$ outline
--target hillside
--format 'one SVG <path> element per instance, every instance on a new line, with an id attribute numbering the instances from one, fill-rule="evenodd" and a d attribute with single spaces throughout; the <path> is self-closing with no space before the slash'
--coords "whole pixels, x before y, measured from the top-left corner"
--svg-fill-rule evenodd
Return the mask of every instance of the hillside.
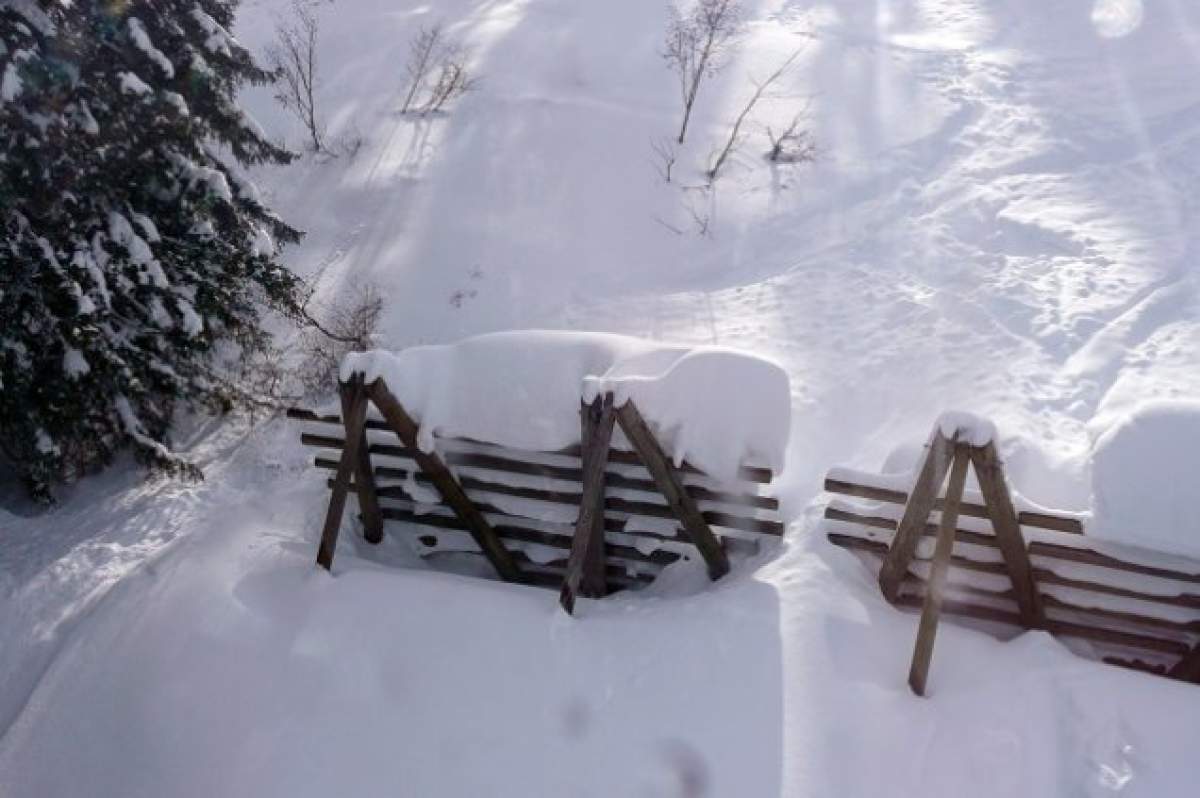
<path id="1" fill-rule="evenodd" d="M 793 389 L 788 466 L 777 486 L 792 524 L 782 545 L 710 588 L 686 572 L 644 594 L 588 603 L 585 619 L 561 615 L 553 593 L 423 571 L 393 538 L 377 552 L 348 540 L 332 579 L 311 566 L 325 491 L 288 423 L 196 422 L 180 443 L 207 468 L 202 485 L 143 480 L 129 463 L 74 488 L 56 510 L 36 517 L 0 509 L 0 793 L 7 795 L 914 795 L 1186 795 L 1194 778 L 1188 746 L 1200 730 L 1200 690 L 1084 661 L 1041 632 L 1007 643 L 947 624 L 939 632 L 933 700 L 912 698 L 902 680 L 917 620 L 886 605 L 865 568 L 815 534 L 821 474 L 831 465 L 908 469 L 939 412 L 954 407 L 995 419 L 1015 490 L 1048 507 L 1095 513 L 1098 531 L 1116 533 L 1093 495 L 1136 475 L 1136 444 L 1094 469 L 1096 451 L 1149 399 L 1178 399 L 1182 421 L 1154 438 L 1168 448 L 1200 413 L 1200 300 L 1195 262 L 1200 236 L 1200 87 L 1200 10 L 1182 2 L 810 2 L 746 0 L 750 24 L 732 62 L 704 87 L 671 184 L 658 175 L 652 143 L 672 136 L 680 120 L 675 85 L 659 54 L 666 17 L 662 4 L 638 0 L 574 3 L 551 0 L 335 0 L 320 6 L 321 103 L 332 140 L 363 140 L 359 150 L 253 176 L 275 210 L 309 235 L 287 258 L 329 304 L 373 283 L 387 302 L 379 339 L 389 349 L 522 328 L 597 330 L 684 344 L 724 344 L 771 356 L 787 369 Z M 401 116 L 407 43 L 419 26 L 441 20 L 472 49 L 479 86 L 438 117 Z M 702 169 L 754 85 L 798 48 L 801 56 L 756 112 L 733 162 L 708 191 Z M 819 157 L 812 164 L 769 164 L 764 126 L 785 124 L 805 103 Z M 257 53 L 269 43 L 282 0 L 246 0 L 236 34 Z M 263 89 L 244 99 L 267 133 L 301 147 L 302 132 Z"/>

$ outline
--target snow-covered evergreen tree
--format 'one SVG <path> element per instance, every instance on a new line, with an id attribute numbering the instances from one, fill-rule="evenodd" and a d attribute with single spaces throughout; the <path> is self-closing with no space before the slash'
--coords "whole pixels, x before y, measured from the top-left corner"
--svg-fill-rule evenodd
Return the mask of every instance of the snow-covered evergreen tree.
<path id="1" fill-rule="evenodd" d="M 228 406 L 238 391 L 223 365 L 266 344 L 261 315 L 264 305 L 295 313 L 298 282 L 277 260 L 278 245 L 298 240 L 299 234 L 268 210 L 235 165 L 288 161 L 294 156 L 271 143 L 234 102 L 238 86 L 271 80 L 229 32 L 237 0 L 0 0 L 0 417 L 0 448 L 37 492 L 106 463 L 119 448 L 132 444 L 142 459 L 185 468 L 168 450 L 172 413 L 181 405 Z"/>

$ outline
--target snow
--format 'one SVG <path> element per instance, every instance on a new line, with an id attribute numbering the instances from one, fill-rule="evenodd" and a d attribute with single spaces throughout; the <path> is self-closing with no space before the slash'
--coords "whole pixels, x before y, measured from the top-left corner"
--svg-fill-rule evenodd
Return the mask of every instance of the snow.
<path id="1" fill-rule="evenodd" d="M 1147 400 L 1103 433 L 1096 441 L 1093 454 L 1092 483 L 1096 518 L 1088 531 L 1092 535 L 1130 544 L 1200 557 L 1200 532 L 1197 476 L 1200 472 L 1200 400 Z"/>
<path id="2" fill-rule="evenodd" d="M 936 426 L 944 437 L 957 440 L 975 447 L 980 447 L 997 440 L 996 426 L 989 420 L 973 414 L 960 411 L 946 411 L 939 416 L 936 422 Z"/>
<path id="3" fill-rule="evenodd" d="M 127 21 L 130 35 L 136 47 L 144 53 L 159 67 L 167 78 L 173 78 L 175 74 L 173 66 L 168 58 L 154 45 L 140 20 L 131 16 Z"/>
<path id="4" fill-rule="evenodd" d="M 66 347 L 63 360 L 63 370 L 70 379 L 77 379 L 85 375 L 90 372 L 90 367 L 83 355 L 80 351 L 72 347 Z"/>
<path id="5" fill-rule="evenodd" d="M 193 337 L 202 333 L 204 329 L 204 324 L 203 319 L 199 316 L 190 302 L 183 298 L 176 298 L 176 305 L 181 317 L 181 328 L 188 336 Z"/>
<path id="6" fill-rule="evenodd" d="M 537 330 L 486 334 L 448 345 L 415 347 L 394 353 L 381 350 L 347 355 L 340 368 L 343 382 L 361 371 L 369 383 L 381 377 L 420 426 L 419 445 L 425 452 L 434 449 L 434 435 L 468 438 L 533 451 L 554 451 L 579 442 L 579 404 L 611 391 L 618 406 L 632 399 L 677 464 L 686 460 L 719 479 L 734 480 L 741 464 L 758 464 L 782 471 L 790 417 L 790 389 L 787 375 L 777 364 L 753 355 L 723 348 L 667 346 L 650 341 L 604 334 Z"/>
<path id="7" fill-rule="evenodd" d="M 15 58 L 6 64 L 3 74 L 0 78 L 0 102 L 5 103 L 10 102 L 18 96 L 23 88 L 23 82 L 18 72 L 18 69 Z"/>
<path id="8" fill-rule="evenodd" d="M 127 71 L 121 71 L 119 75 L 121 88 L 123 92 L 141 95 L 149 94 L 152 90 L 150 86 L 134 73 Z"/>
<path id="9" fill-rule="evenodd" d="M 696 562 L 671 566 L 649 590 L 585 603 L 579 619 L 564 618 L 553 593 L 435 572 L 412 554 L 395 527 L 373 548 L 347 520 L 332 577 L 311 565 L 327 492 L 292 424 L 209 422 L 180 432 L 178 446 L 207 467 L 204 484 L 141 480 L 130 464 L 68 489 L 60 507 L 39 517 L 0 506 L 0 782 L 6 795 L 618 795 L 1192 795 L 1200 689 L 1084 660 L 1040 632 L 1003 642 L 951 622 L 940 626 L 927 699 L 913 698 L 904 682 L 918 620 L 885 604 L 871 572 L 819 534 L 821 476 L 831 464 L 910 475 L 941 409 L 954 407 L 992 421 L 1013 490 L 1036 504 L 1093 516 L 1082 542 L 1104 551 L 1099 535 L 1166 548 L 1187 548 L 1187 484 L 1168 483 L 1160 466 L 1185 466 L 1200 383 L 1197 193 L 1200 177 L 1200 87 L 1195 80 L 1200 9 L 1195 3 L 921 0 L 746 3 L 752 22 L 731 64 L 704 87 L 671 185 L 656 176 L 650 145 L 678 129 L 676 86 L 659 57 L 665 12 L 661 3 L 615 0 L 602 3 L 359 0 L 321 5 L 321 101 L 331 141 L 361 131 L 360 152 L 254 173 L 266 203 L 309 235 L 285 256 L 329 304 L 372 282 L 386 300 L 379 341 L 397 350 L 514 329 L 596 330 L 637 339 L 742 349 L 778 362 L 791 384 L 786 470 L 772 486 L 792 523 L 781 545 L 711 586 Z M 436 16 L 469 45 L 482 84 L 442 117 L 404 118 L 397 51 Z M 695 186 L 753 77 L 766 74 L 802 42 L 806 50 L 748 127 L 745 142 L 712 192 Z M 783 123 L 809 97 L 815 164 L 772 168 L 760 126 Z M 244 2 L 236 34 L 260 54 L 288 0 Z M 244 98 L 271 138 L 302 145 L 304 133 L 263 87 Z M 582 368 L 572 362 L 565 377 L 526 397 L 525 408 L 578 403 Z M 98 244 L 92 254 L 99 302 L 106 256 Z M 541 411 L 517 419 L 533 438 Z"/>

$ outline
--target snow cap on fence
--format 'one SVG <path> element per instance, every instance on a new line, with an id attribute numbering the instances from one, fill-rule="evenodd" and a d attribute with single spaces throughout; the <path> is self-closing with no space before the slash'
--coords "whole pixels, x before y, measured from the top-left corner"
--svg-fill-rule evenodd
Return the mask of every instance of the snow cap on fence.
<path id="1" fill-rule="evenodd" d="M 557 450 L 580 441 L 580 403 L 612 391 L 618 405 L 633 399 L 669 455 L 679 462 L 684 460 L 720 479 L 734 479 L 741 464 L 765 466 L 777 473 L 783 468 L 790 423 L 790 385 L 786 372 L 772 360 L 727 348 L 676 346 L 611 334 L 537 330 L 491 333 L 447 345 L 417 346 L 397 352 L 379 350 L 348 355 L 341 364 L 341 380 L 362 372 L 369 383 L 381 377 L 420 426 L 420 448 L 432 451 L 435 436 L 470 438 L 526 450 Z M 615 444 L 625 449 L 625 441 L 618 435 Z"/>

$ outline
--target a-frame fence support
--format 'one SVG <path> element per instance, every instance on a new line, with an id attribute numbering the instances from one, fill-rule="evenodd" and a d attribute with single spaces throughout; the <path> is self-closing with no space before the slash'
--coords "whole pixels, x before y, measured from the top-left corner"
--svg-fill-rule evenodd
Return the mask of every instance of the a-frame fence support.
<path id="1" fill-rule="evenodd" d="M 952 552 L 968 466 L 973 465 L 993 531 L 1012 585 L 1022 625 L 1031 629 L 1045 627 L 1045 617 L 1040 594 L 1035 583 L 1032 566 L 994 442 L 977 445 L 959 441 L 959 432 L 947 437 L 938 425 L 932 433 L 924 461 L 880 571 L 879 582 L 884 596 L 893 603 L 898 600 L 902 583 L 908 575 L 920 538 L 926 531 L 931 511 L 941 510 L 934 555 L 925 589 L 922 614 L 909 677 L 909 685 L 917 695 L 924 695 L 942 599 L 941 595 Z M 950 482 L 945 499 L 937 497 L 949 471 Z"/>
<path id="2" fill-rule="evenodd" d="M 341 387 L 345 440 L 334 480 L 316 563 L 328 570 L 331 566 L 352 474 L 362 510 L 368 539 L 381 537 L 382 528 L 365 434 L 365 428 L 369 399 L 379 410 L 389 427 L 409 450 L 418 467 L 427 474 L 447 504 L 464 524 L 498 574 L 507 581 L 523 582 L 523 574 L 488 522 L 471 501 L 448 468 L 435 453 L 422 452 L 417 445 L 417 425 L 380 379 L 366 386 L 362 374 L 356 374 Z"/>
<path id="3" fill-rule="evenodd" d="M 716 580 L 728 572 L 730 567 L 726 552 L 686 487 L 682 477 L 631 400 L 616 408 L 613 395 L 608 393 L 581 407 L 582 495 L 559 601 L 569 614 L 573 612 L 576 596 L 601 597 L 607 593 L 605 526 L 605 483 L 613 433 L 618 424 L 653 480 L 684 535 L 704 558 L 710 578 Z M 353 488 L 359 501 L 367 541 L 378 544 L 382 536 L 382 517 L 366 433 L 368 409 L 373 403 L 390 429 L 459 520 L 465 526 L 498 574 L 507 581 L 527 581 L 516 560 L 436 452 L 422 452 L 418 446 L 418 426 L 382 379 L 367 384 L 362 374 L 355 374 L 340 387 L 344 435 L 316 560 L 320 566 L 330 570 L 348 495 Z"/>

